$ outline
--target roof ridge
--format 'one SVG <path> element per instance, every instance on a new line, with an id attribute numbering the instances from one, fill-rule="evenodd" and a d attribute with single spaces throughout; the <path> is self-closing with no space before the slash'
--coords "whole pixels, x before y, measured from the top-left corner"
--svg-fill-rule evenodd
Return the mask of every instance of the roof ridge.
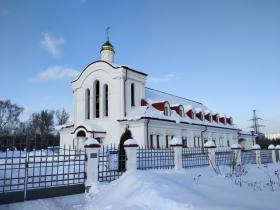
<path id="1" fill-rule="evenodd" d="M 144 88 L 159 92 L 165 94 L 179 98 L 193 102 L 203 105 L 201 102 L 196 101 L 182 97 L 169 93 L 162 91 L 147 87 Z"/>

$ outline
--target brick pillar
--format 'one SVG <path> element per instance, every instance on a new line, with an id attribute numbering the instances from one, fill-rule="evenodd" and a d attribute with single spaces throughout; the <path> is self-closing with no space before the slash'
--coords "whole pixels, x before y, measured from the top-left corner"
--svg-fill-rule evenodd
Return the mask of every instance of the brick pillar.
<path id="1" fill-rule="evenodd" d="M 209 162 L 209 166 L 212 167 L 216 168 L 215 157 L 216 147 L 215 143 L 211 140 L 209 141 L 208 141 L 204 144 L 204 148 L 208 149 Z"/>
<path id="2" fill-rule="evenodd" d="M 241 145 L 239 144 L 233 144 L 232 146 L 231 144 L 231 149 L 234 153 L 234 158 L 236 162 L 235 161 L 236 166 L 241 165 Z"/>
<path id="3" fill-rule="evenodd" d="M 177 137 L 173 137 L 170 143 L 170 147 L 174 149 L 174 169 L 179 170 L 177 169 L 181 169 L 183 168 L 182 157 L 182 139 Z"/>
<path id="4" fill-rule="evenodd" d="M 276 160 L 276 150 L 274 145 L 272 144 L 271 143 L 268 147 L 269 151 L 270 149 L 272 153 L 272 162 L 274 163 L 278 162 Z"/>
<path id="5" fill-rule="evenodd" d="M 261 164 L 261 160 L 260 153 L 261 148 L 260 145 L 256 144 L 254 146 L 253 144 L 252 150 L 255 152 L 256 156 L 256 164 Z"/>
<path id="6" fill-rule="evenodd" d="M 97 140 L 89 136 L 85 142 L 85 147 L 87 158 L 85 169 L 86 175 L 85 188 L 86 186 L 86 192 L 88 192 L 93 183 L 97 182 L 98 178 L 98 153 L 101 146 Z"/>
<path id="7" fill-rule="evenodd" d="M 138 142 L 136 140 L 132 139 L 129 139 L 124 142 L 124 147 L 126 154 L 127 159 L 126 162 L 126 170 L 128 171 L 137 170 L 137 154 Z"/>

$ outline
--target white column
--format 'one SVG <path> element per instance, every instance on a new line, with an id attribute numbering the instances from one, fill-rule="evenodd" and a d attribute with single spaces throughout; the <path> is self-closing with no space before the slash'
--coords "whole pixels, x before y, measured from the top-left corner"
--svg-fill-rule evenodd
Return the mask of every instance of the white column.
<path id="1" fill-rule="evenodd" d="M 234 156 L 235 164 L 236 166 L 241 165 L 241 145 L 239 144 L 235 144 L 231 146 L 231 150 L 234 152 Z"/>
<path id="2" fill-rule="evenodd" d="M 126 163 L 126 170 L 129 171 L 137 170 L 137 154 L 138 142 L 136 140 L 132 139 L 129 139 L 124 142 L 124 147 L 126 154 L 127 158 Z"/>
<path id="3" fill-rule="evenodd" d="M 86 150 L 87 159 L 85 168 L 86 172 L 86 180 L 85 182 L 86 192 L 88 192 L 90 188 L 98 179 L 98 152 L 100 148 L 100 145 L 98 141 L 93 138 L 89 137 L 86 141 L 84 146 Z"/>
<path id="4" fill-rule="evenodd" d="M 280 161 L 280 145 L 278 145 L 275 147 L 276 151 L 277 153 L 278 151 L 278 161 Z"/>
<path id="5" fill-rule="evenodd" d="M 170 147 L 174 149 L 174 169 L 179 170 L 177 169 L 181 169 L 183 168 L 182 157 L 182 139 L 177 137 L 173 137 L 173 138 L 170 143 Z"/>
<path id="6" fill-rule="evenodd" d="M 216 147 L 215 143 L 211 140 L 212 141 L 208 141 L 204 144 L 204 148 L 208 149 L 209 165 L 211 167 L 212 167 L 216 168 L 215 157 L 215 153 Z"/>
<path id="7" fill-rule="evenodd" d="M 255 151 L 256 159 L 256 164 L 261 164 L 260 150 L 260 148 L 261 150 L 260 145 L 256 144 L 251 148 Z"/>
<path id="8" fill-rule="evenodd" d="M 271 150 L 272 156 L 272 162 L 274 163 L 278 162 L 276 160 L 276 153 L 275 146 L 272 144 L 271 143 L 268 147 L 269 150 Z"/>

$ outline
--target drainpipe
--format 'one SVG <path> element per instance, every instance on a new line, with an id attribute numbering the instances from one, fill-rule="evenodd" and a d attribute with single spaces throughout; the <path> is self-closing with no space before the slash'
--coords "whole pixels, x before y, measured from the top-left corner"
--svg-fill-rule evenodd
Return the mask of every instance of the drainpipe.
<path id="1" fill-rule="evenodd" d="M 126 111 L 126 88 L 127 74 L 127 70 L 124 66 L 126 73 L 125 73 L 124 88 L 124 116 L 125 118 L 127 114 Z"/>
<path id="2" fill-rule="evenodd" d="M 204 144 L 203 135 L 207 130 L 207 126 L 204 127 L 206 128 L 202 131 L 201 132 L 201 137 L 202 143 L 202 147 L 204 147 Z"/>
<path id="3" fill-rule="evenodd" d="M 148 127 L 150 120 L 151 119 L 148 119 L 146 125 L 146 132 L 147 144 L 147 148 L 149 145 L 149 138 L 148 131 Z"/>

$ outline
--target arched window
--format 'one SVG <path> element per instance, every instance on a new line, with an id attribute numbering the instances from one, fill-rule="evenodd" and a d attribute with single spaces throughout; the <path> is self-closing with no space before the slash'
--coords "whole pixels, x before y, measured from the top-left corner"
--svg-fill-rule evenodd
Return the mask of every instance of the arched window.
<path id="1" fill-rule="evenodd" d="M 186 116 L 185 115 L 184 113 L 184 109 L 182 105 L 180 105 L 179 108 L 179 115 L 182 117 Z"/>
<path id="2" fill-rule="evenodd" d="M 131 85 L 131 107 L 135 106 L 135 86 L 133 82 Z"/>
<path id="3" fill-rule="evenodd" d="M 103 89 L 104 93 L 103 95 L 104 97 L 104 101 L 103 105 L 104 103 L 104 109 L 103 107 L 104 112 L 104 116 L 106 116 L 107 118 L 108 114 L 108 86 L 109 85 L 105 84 Z"/>
<path id="4" fill-rule="evenodd" d="M 88 89 L 86 89 L 85 96 L 85 115 L 86 119 L 90 119 L 90 90 Z"/>
<path id="5" fill-rule="evenodd" d="M 168 102 L 167 101 L 164 105 L 164 115 L 166 116 L 170 116 L 170 107 Z"/>
<path id="6" fill-rule="evenodd" d="M 100 83 L 101 82 L 97 81 L 95 83 L 95 117 L 98 118 L 100 117 Z"/>
<path id="7" fill-rule="evenodd" d="M 204 121 L 205 119 L 205 115 L 202 111 L 201 113 L 201 120 Z"/>
<path id="8" fill-rule="evenodd" d="M 195 119 L 196 118 L 196 114 L 194 110 L 192 110 L 192 119 Z"/>
<path id="9" fill-rule="evenodd" d="M 86 137 L 86 135 L 85 131 L 81 130 L 77 133 L 77 137 Z"/>

